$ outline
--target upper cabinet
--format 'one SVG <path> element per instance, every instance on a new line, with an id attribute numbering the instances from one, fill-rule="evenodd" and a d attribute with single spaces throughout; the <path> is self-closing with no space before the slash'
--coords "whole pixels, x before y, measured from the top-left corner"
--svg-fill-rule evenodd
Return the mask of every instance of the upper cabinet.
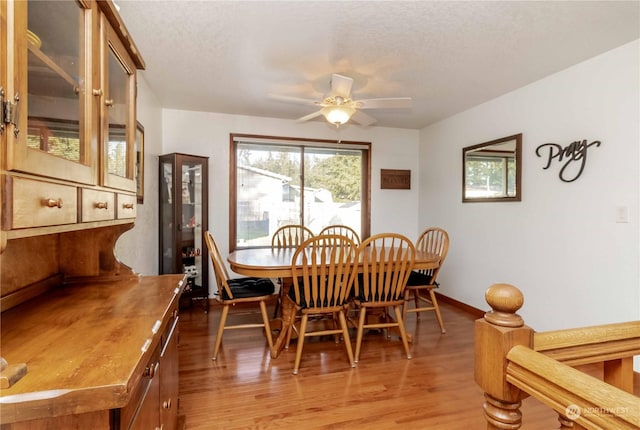
<path id="1" fill-rule="evenodd" d="M 5 3 L 7 28 L 7 82 L 3 92 L 10 114 L 5 120 L 6 148 L 6 169 L 75 182 L 108 187 L 135 192 L 133 149 L 135 137 L 136 66 L 143 64 L 111 2 L 86 0 L 82 1 L 10 1 Z"/>
<path id="2" fill-rule="evenodd" d="M 101 164 L 102 170 L 101 178 L 103 185 L 130 191 L 136 191 L 134 153 L 136 126 L 135 108 L 136 92 L 136 68 L 114 30 L 103 16 L 101 28 L 105 30 L 105 41 L 102 45 L 101 68 L 103 94 L 101 106 L 102 130 L 101 146 L 103 158 L 105 162 Z"/>
<path id="3" fill-rule="evenodd" d="M 5 128 L 7 139 L 7 170 L 26 172 L 44 176 L 89 184 L 96 184 L 98 160 L 95 145 L 98 130 L 96 120 L 98 111 L 94 108 L 92 50 L 91 37 L 98 37 L 97 6 L 64 1 L 43 2 L 39 1 L 7 2 L 7 10 L 8 34 L 9 57 L 6 63 L 9 78 L 5 92 L 5 100 L 13 114 Z"/>
<path id="4" fill-rule="evenodd" d="M 29 227 L 57 225 L 56 218 L 70 224 L 117 219 L 123 208 L 129 219 L 135 216 L 135 210 L 131 208 L 130 195 L 135 196 L 136 70 L 144 68 L 144 63 L 111 1 L 93 0 L 63 1 L 0 1 L 1 26 L 0 91 L 2 98 L 0 125 L 2 149 L 3 230 L 13 230 L 24 224 L 15 219 L 25 207 L 40 209 L 45 212 L 66 211 L 65 217 L 44 215 L 35 223 L 27 223 Z M 17 196 L 13 187 L 25 179 L 38 181 L 38 195 L 31 197 Z M 93 196 L 100 196 L 100 200 L 92 201 Z M 65 196 L 59 193 L 60 189 L 65 189 Z"/>

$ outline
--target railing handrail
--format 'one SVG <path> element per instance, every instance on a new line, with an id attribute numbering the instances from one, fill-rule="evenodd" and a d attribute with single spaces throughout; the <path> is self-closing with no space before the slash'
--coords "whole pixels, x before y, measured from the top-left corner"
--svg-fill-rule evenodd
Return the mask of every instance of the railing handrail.
<path id="1" fill-rule="evenodd" d="M 640 351 L 640 321 L 538 333 L 526 325 L 521 316 L 516 313 L 523 306 L 524 298 L 520 290 L 510 284 L 495 284 L 487 290 L 485 297 L 492 310 L 486 313 L 484 318 L 476 321 L 475 332 L 475 379 L 485 393 L 484 411 L 488 430 L 519 429 L 522 423 L 521 400 L 531 395 L 558 412 L 562 429 L 574 428 L 585 429 L 640 429 L 640 399 L 633 395 L 633 376 L 632 359 Z M 604 381 L 596 378 L 571 367 L 577 363 L 590 363 L 604 362 Z"/>
<path id="2" fill-rule="evenodd" d="M 640 355 L 640 321 L 632 321 L 630 322 L 618 323 L 571 329 L 534 333 L 534 342 L 533 349 L 566 364 L 574 366 L 595 363 Z"/>
<path id="3" fill-rule="evenodd" d="M 640 415 L 639 398 L 604 382 L 525 346 L 514 346 L 507 354 L 508 364 L 506 369 L 508 382 L 534 397 L 551 408 L 587 429 L 638 429 L 640 425 Z"/>

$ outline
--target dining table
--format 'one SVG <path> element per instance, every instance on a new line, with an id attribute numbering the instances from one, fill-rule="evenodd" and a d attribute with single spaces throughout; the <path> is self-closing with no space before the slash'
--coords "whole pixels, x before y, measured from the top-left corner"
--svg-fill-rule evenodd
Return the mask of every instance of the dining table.
<path id="1" fill-rule="evenodd" d="M 300 276 L 302 272 L 302 261 L 296 261 L 296 265 L 292 264 L 292 258 L 297 248 L 242 248 L 229 253 L 227 260 L 232 271 L 238 274 L 251 277 L 277 278 L 284 279 Z M 293 324 L 295 313 L 295 307 L 290 300 L 282 300 L 282 328 L 270 352 L 272 358 L 277 358 L 285 344 L 288 325 Z M 440 257 L 438 254 L 416 249 L 413 269 L 433 269 L 438 267 Z M 364 248 L 359 254 L 359 261 L 363 260 L 368 248 Z M 283 298 L 287 296 L 288 291 L 283 291 Z"/>

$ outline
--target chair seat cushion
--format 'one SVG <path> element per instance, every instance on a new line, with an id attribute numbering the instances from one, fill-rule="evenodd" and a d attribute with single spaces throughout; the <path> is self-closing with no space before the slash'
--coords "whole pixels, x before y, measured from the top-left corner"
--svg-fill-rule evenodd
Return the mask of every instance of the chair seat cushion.
<path id="1" fill-rule="evenodd" d="M 339 306 L 344 304 L 347 302 L 340 302 L 337 297 L 333 296 L 330 300 L 326 297 L 322 299 L 319 298 L 314 302 L 311 297 L 305 297 L 304 288 L 301 280 L 299 284 L 300 296 L 300 302 L 298 303 L 295 296 L 295 288 L 292 286 L 288 293 L 289 298 L 298 306 L 303 309 L 312 308 L 328 307 Z M 349 295 L 347 295 L 348 300 Z"/>
<path id="2" fill-rule="evenodd" d="M 432 275 L 426 274 L 421 273 L 417 271 L 412 271 L 407 282 L 407 287 L 414 286 L 424 286 L 432 284 Z"/>
<path id="3" fill-rule="evenodd" d="M 275 286 L 271 280 L 267 278 L 247 277 L 243 278 L 231 279 L 227 282 L 231 290 L 234 299 L 256 297 L 273 294 L 275 290 Z M 221 295 L 224 300 L 229 300 L 230 298 L 223 288 Z"/>

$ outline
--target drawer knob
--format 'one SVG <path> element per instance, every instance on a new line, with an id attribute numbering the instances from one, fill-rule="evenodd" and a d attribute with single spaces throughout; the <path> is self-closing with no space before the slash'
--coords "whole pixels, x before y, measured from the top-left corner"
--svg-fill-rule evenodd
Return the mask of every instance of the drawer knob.
<path id="1" fill-rule="evenodd" d="M 59 199 L 47 199 L 46 202 L 46 206 L 52 208 L 62 208 L 63 204 L 63 202 L 61 198 L 57 198 Z"/>
<path id="2" fill-rule="evenodd" d="M 159 365 L 159 363 L 157 363 L 150 365 L 151 366 L 145 368 L 144 375 L 145 376 L 149 377 L 149 379 L 153 379 L 158 369 Z"/>
<path id="3" fill-rule="evenodd" d="M 134 207 L 133 203 L 124 203 L 123 206 L 124 209 L 133 209 Z"/>
<path id="4" fill-rule="evenodd" d="M 108 209 L 108 202 L 97 202 L 95 205 L 96 208 L 99 209 Z"/>
<path id="5" fill-rule="evenodd" d="M 93 95 L 96 96 L 101 96 L 103 95 L 103 91 L 100 87 L 100 89 L 93 89 Z"/>
<path id="6" fill-rule="evenodd" d="M 114 100 L 112 99 L 109 99 L 105 100 L 105 105 L 108 107 L 112 107 L 114 103 Z"/>
<path id="7" fill-rule="evenodd" d="M 171 399 L 170 399 L 163 401 L 163 408 L 167 409 L 171 409 Z"/>

